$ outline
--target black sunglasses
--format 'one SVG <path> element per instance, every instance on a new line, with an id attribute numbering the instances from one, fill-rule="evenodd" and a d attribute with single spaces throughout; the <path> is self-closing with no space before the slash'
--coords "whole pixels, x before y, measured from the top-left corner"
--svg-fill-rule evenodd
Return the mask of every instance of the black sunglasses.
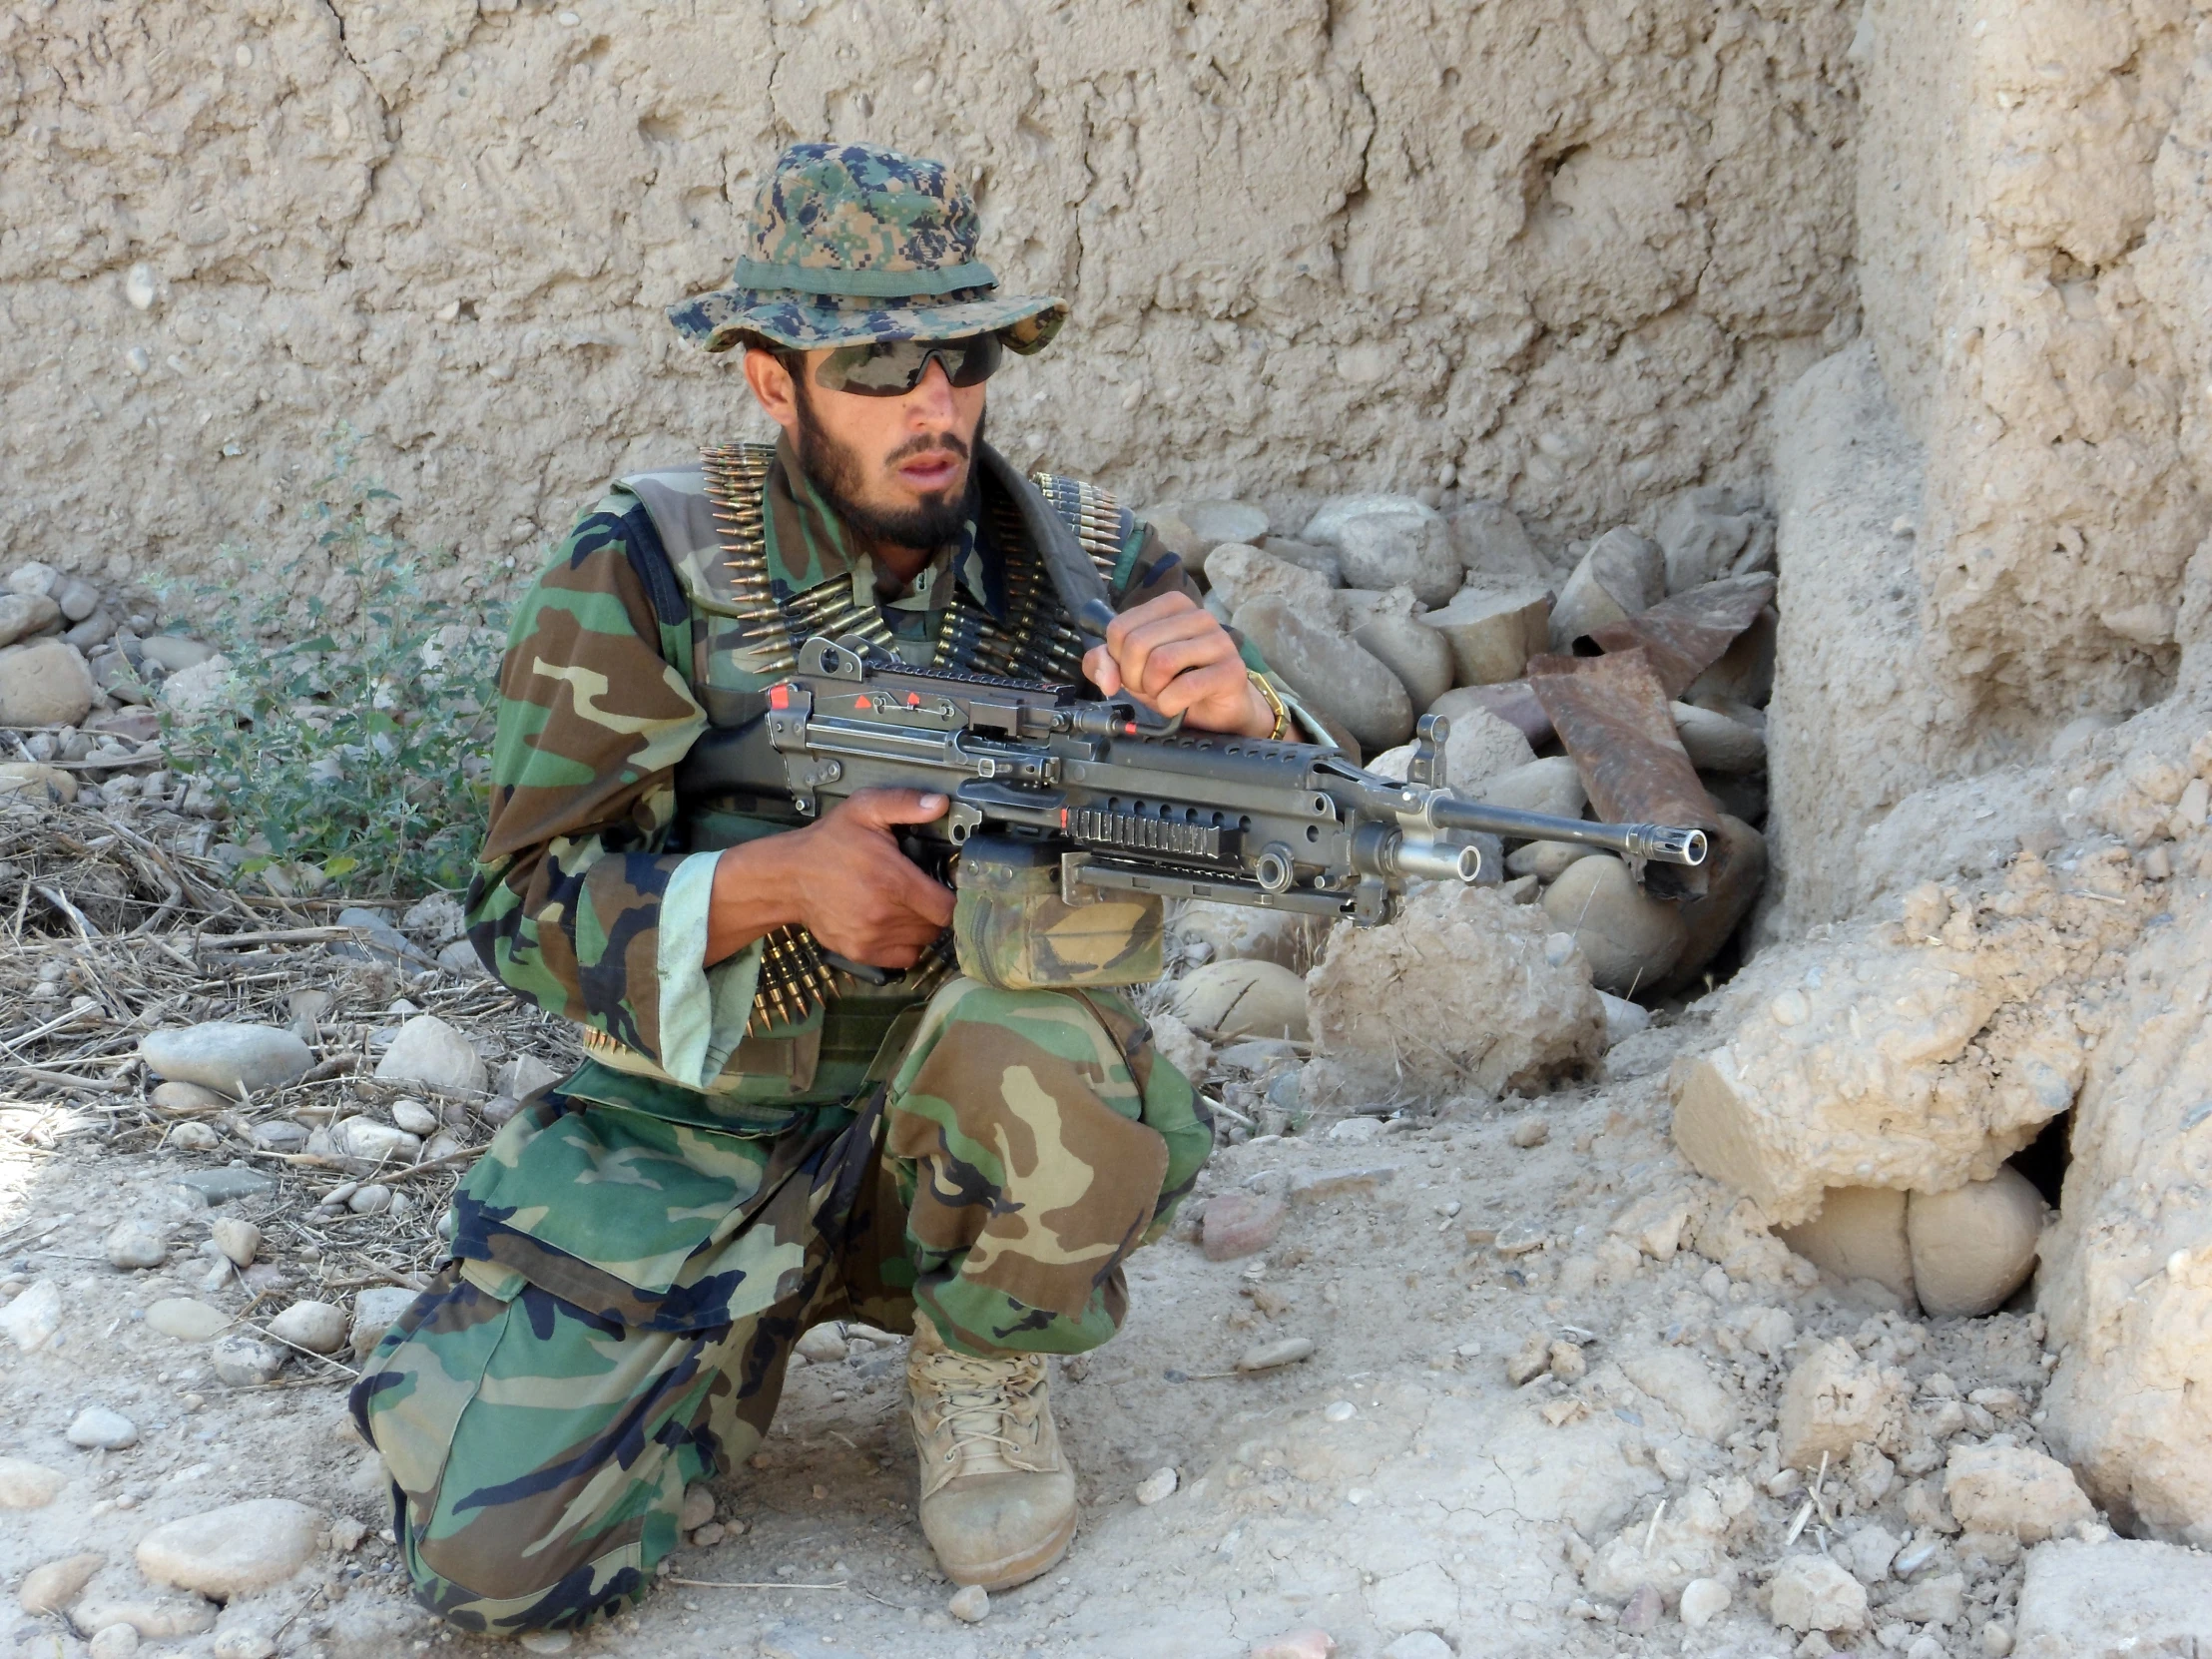
<path id="1" fill-rule="evenodd" d="M 910 392 L 919 384 L 931 360 L 939 361 L 951 386 L 968 387 L 984 383 L 1002 362 L 1002 345 L 997 333 L 981 333 L 949 340 L 902 340 L 859 343 L 835 348 L 814 369 L 813 382 L 824 389 L 865 396 L 897 396 Z M 786 361 L 797 372 L 802 360 L 795 355 Z"/>

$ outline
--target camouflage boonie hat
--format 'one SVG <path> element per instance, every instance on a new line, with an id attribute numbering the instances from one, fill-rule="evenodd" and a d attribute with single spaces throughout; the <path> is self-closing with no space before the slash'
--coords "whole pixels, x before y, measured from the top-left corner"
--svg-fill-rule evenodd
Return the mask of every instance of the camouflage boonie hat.
<path id="1" fill-rule="evenodd" d="M 680 332 L 709 351 L 725 351 L 750 331 L 795 350 L 903 339 L 937 340 L 995 331 L 1010 349 L 1026 354 L 1043 348 L 1067 317 L 1067 305 L 1056 296 L 999 296 L 995 275 L 975 257 L 980 218 L 968 194 L 941 164 L 869 146 L 809 143 L 789 147 L 757 194 L 745 252 L 736 263 L 732 285 L 670 306 L 667 314 Z"/>

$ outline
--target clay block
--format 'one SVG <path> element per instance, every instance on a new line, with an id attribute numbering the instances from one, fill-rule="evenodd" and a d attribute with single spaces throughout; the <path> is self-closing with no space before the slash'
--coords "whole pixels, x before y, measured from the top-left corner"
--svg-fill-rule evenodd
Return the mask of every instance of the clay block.
<path id="1" fill-rule="evenodd" d="M 1913 1193 L 1907 1210 L 1906 1228 L 1920 1300 L 1927 1313 L 1940 1317 L 1977 1317 L 1999 1308 L 2032 1273 L 2046 1211 L 2039 1191 L 2015 1170 L 2006 1167 L 1988 1182 L 1976 1182 L 1940 1195 Z"/>
<path id="2" fill-rule="evenodd" d="M 1470 587 L 1461 590 L 1442 608 L 1424 613 L 1417 620 L 1443 635 L 1451 651 L 1455 684 L 1471 687 L 1518 680 L 1529 658 L 1548 649 L 1551 593 L 1542 587 L 1522 586 L 1500 589 Z"/>
<path id="3" fill-rule="evenodd" d="M 1848 1461 L 1855 1446 L 1895 1444 L 1902 1430 L 1905 1379 L 1902 1372 L 1881 1368 L 1861 1358 L 1847 1342 L 1833 1341 L 1814 1345 L 1793 1370 L 1784 1389 L 1780 1413 L 1778 1453 L 1785 1466 L 1816 1470 L 1825 1453 L 1832 1465 Z"/>
<path id="4" fill-rule="evenodd" d="M 1972 1531 L 2009 1533 L 2025 1543 L 2038 1543 L 2095 1518 L 2093 1507 L 2065 1464 L 2024 1446 L 1992 1445 L 1958 1445 L 1950 1451 L 1944 1470 L 1944 1495 L 1960 1525 Z"/>

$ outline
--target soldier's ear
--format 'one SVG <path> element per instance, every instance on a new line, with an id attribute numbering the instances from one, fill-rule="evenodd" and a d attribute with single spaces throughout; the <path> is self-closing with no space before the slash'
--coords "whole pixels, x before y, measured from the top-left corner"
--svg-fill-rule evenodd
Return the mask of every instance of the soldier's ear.
<path id="1" fill-rule="evenodd" d="M 788 430 L 796 429 L 799 419 L 793 379 L 793 369 L 779 353 L 763 347 L 749 346 L 745 352 L 742 366 L 750 387 L 763 410 L 782 427 Z"/>

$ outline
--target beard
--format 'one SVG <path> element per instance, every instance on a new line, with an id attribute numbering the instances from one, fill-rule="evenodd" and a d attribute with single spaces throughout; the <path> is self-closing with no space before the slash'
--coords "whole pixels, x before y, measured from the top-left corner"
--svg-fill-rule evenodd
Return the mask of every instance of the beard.
<path id="1" fill-rule="evenodd" d="M 957 492 L 931 492 L 912 507 L 887 508 L 870 505 L 861 499 L 865 475 L 863 462 L 855 450 L 833 437 L 820 424 L 804 371 L 793 377 L 798 424 L 798 457 L 807 479 L 848 526 L 862 537 L 925 552 L 955 539 L 969 515 L 968 500 L 975 479 L 971 468 L 967 486 Z M 910 440 L 883 458 L 887 467 L 916 454 L 945 450 L 969 461 L 982 442 L 985 416 L 979 413 L 972 444 L 949 432 Z"/>

